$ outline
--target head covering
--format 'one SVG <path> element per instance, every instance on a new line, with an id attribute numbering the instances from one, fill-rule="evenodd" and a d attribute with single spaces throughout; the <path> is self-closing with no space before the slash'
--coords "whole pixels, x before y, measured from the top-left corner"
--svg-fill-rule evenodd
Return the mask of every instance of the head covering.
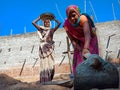
<path id="1" fill-rule="evenodd" d="M 66 10 L 66 14 L 69 20 L 70 12 L 72 11 L 74 11 L 80 16 L 80 8 L 79 10 L 78 6 L 74 5 L 69 5 L 71 6 L 68 6 Z M 79 16 L 78 19 L 76 23 L 71 25 L 75 27 L 78 26 L 80 21 L 80 17 Z M 69 22 L 70 22 L 71 21 L 69 21 Z"/>
<path id="2" fill-rule="evenodd" d="M 74 5 L 71 5 L 67 7 L 66 12 L 67 17 L 69 17 L 69 15 L 71 11 L 75 11 L 79 16 L 80 14 L 80 10 L 78 6 Z"/>

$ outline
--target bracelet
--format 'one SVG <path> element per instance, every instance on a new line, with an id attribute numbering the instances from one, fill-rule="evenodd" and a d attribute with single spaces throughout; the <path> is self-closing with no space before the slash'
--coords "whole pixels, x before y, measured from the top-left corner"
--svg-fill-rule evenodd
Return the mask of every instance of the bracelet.
<path id="1" fill-rule="evenodd" d="M 84 49 L 91 50 L 88 48 L 82 48 Z"/>

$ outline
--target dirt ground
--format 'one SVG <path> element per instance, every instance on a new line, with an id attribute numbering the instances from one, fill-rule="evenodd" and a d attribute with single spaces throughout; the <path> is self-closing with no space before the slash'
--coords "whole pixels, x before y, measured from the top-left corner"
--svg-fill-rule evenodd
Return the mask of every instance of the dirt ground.
<path id="1" fill-rule="evenodd" d="M 71 81 L 68 74 L 66 75 L 62 74 L 58 76 L 60 77 L 55 77 L 53 81 L 51 82 L 44 83 L 44 86 L 43 84 L 39 84 L 39 83 L 38 81 L 34 82 L 23 82 L 19 80 L 13 78 L 5 74 L 0 74 L 0 90 L 74 90 L 73 85 L 73 81 Z M 99 89 L 102 90 L 120 90 L 119 88 L 117 89 Z M 90 89 L 93 90 L 100 90 L 98 89 Z"/>
<path id="2" fill-rule="evenodd" d="M 67 78 L 69 77 L 64 75 L 63 77 L 61 74 L 60 78 L 61 77 L 64 79 L 56 78 L 56 81 L 54 78 L 54 81 L 45 83 L 44 84 L 44 85 L 38 83 L 40 82 L 35 81 L 37 82 L 33 82 L 27 83 L 29 82 L 23 82 L 19 80 L 13 78 L 5 74 L 0 74 L 0 90 L 73 90 L 73 82 Z"/>
<path id="3" fill-rule="evenodd" d="M 24 78 L 15 78 L 11 77 L 6 74 L 0 74 L 0 90 L 74 90 L 73 86 L 73 82 L 74 81 L 70 80 L 69 74 L 60 74 L 55 76 L 52 82 L 48 82 L 44 83 L 44 85 L 39 83 L 38 81 L 38 77 L 34 76 L 36 77 Z M 99 89 L 102 90 L 120 90 L 120 82 L 119 83 L 119 88 L 117 89 Z M 118 69 L 119 73 L 119 78 L 120 76 L 120 66 Z M 100 90 L 98 89 L 90 89 L 93 90 Z M 120 79 L 118 80 L 120 81 Z"/>

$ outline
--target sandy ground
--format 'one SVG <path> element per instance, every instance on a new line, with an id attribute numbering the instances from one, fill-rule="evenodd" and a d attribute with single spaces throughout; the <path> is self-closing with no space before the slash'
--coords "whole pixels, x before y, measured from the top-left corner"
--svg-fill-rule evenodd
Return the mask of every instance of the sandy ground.
<path id="1" fill-rule="evenodd" d="M 71 79 L 70 81 L 69 74 L 60 74 L 55 76 L 52 82 L 48 82 L 44 84 L 45 85 L 39 83 L 38 80 L 38 76 L 27 78 L 13 78 L 5 74 L 0 74 L 0 90 L 74 90 L 73 87 L 73 82 Z M 90 89 L 93 90 L 120 90 L 120 83 L 119 84 L 119 88 L 115 89 Z M 118 71 L 120 72 L 120 68 L 118 68 Z M 120 77 L 120 73 L 119 73 L 119 77 Z M 118 80 L 120 81 L 120 79 Z"/>
<path id="2" fill-rule="evenodd" d="M 73 87 L 73 81 L 71 81 L 68 74 L 66 75 L 62 74 L 58 76 L 60 77 L 55 77 L 53 81 L 52 82 L 48 82 L 43 85 L 38 83 L 40 82 L 36 81 L 38 82 L 28 82 L 30 83 L 26 82 L 23 82 L 19 80 L 13 78 L 5 74 L 0 74 L 0 90 L 74 90 Z M 93 90 L 120 90 L 119 88 L 117 89 L 90 89 Z"/>
<path id="3" fill-rule="evenodd" d="M 44 83 L 46 84 L 44 85 L 38 83 L 40 82 L 28 82 L 30 83 L 26 82 L 23 82 L 21 81 L 8 76 L 9 75 L 4 74 L 0 74 L 0 90 L 73 90 L 73 82 L 69 81 L 71 80 L 67 78 L 69 77 L 64 75 L 62 76 L 63 75 L 59 76 L 63 78 L 64 79 L 57 78 L 55 79 L 51 82 Z"/>
<path id="4" fill-rule="evenodd" d="M 0 90 L 74 90 L 73 85 L 73 81 L 71 81 L 68 74 L 63 74 L 56 76 L 52 82 L 47 82 L 43 85 L 44 84 L 39 84 L 39 83 L 38 81 L 34 82 L 24 82 L 20 80 L 15 79 L 5 74 L 0 74 Z M 93 90 L 120 90 L 120 88 L 116 89 L 90 89 Z"/>

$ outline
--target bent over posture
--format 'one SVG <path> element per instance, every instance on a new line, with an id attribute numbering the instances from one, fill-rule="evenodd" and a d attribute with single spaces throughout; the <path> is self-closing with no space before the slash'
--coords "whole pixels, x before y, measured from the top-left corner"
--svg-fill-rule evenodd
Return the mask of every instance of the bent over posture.
<path id="1" fill-rule="evenodd" d="M 92 26 L 88 21 L 87 17 L 84 15 L 80 15 L 80 12 L 78 6 L 74 5 L 70 5 L 66 10 L 67 18 L 64 23 L 64 27 L 68 36 L 69 37 L 74 48 L 73 64 L 73 72 L 75 75 L 77 65 L 83 62 L 84 58 L 82 57 L 87 53 L 96 54 L 100 53 L 98 51 L 98 42 L 97 37 L 94 30 L 93 31 Z"/>

